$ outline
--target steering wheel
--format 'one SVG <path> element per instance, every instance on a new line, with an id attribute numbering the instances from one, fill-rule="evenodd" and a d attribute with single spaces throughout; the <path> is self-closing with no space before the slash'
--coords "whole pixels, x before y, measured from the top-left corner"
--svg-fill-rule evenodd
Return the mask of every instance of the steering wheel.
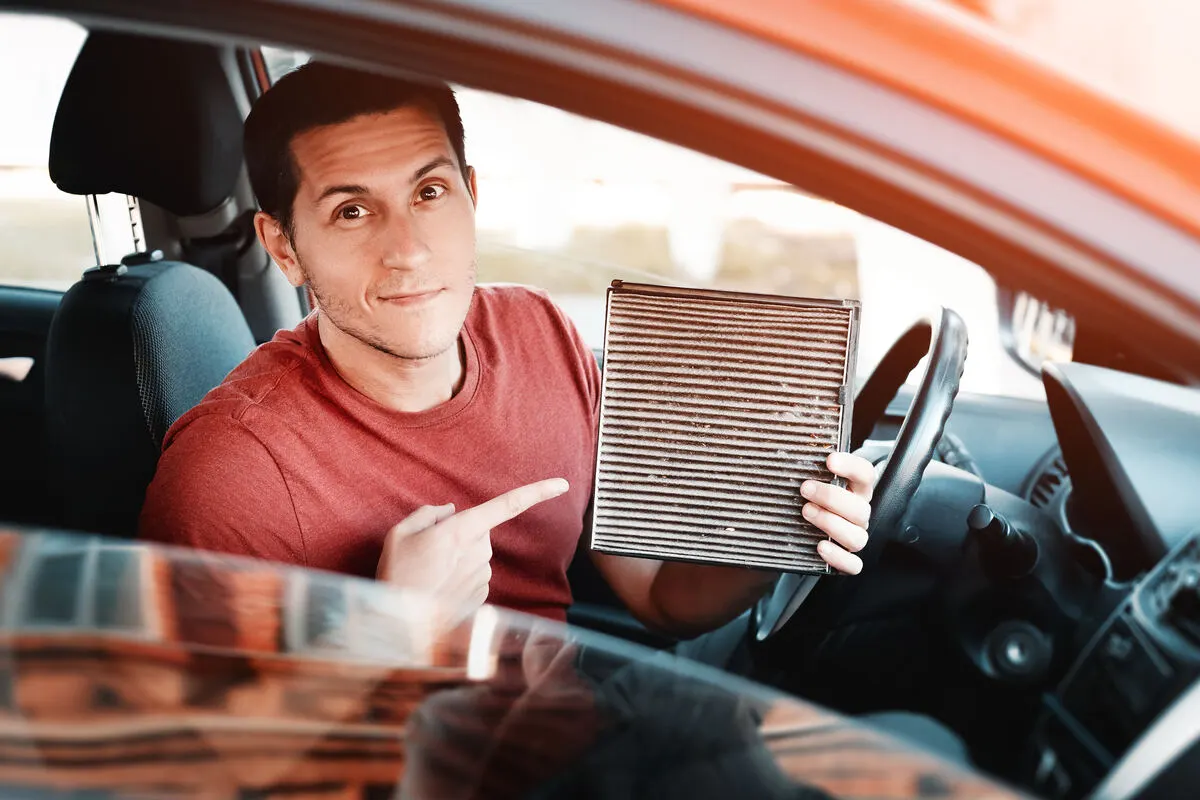
<path id="1" fill-rule="evenodd" d="M 890 454 L 885 461 L 874 491 L 867 546 L 860 552 L 865 572 L 877 563 L 886 542 L 892 538 L 941 438 L 959 388 L 968 350 L 967 328 L 961 317 L 948 307 L 919 320 L 893 344 L 855 399 L 851 432 L 851 450 L 861 446 L 912 369 L 927 352 L 929 360 Z M 808 597 L 817 584 L 819 576 L 790 574 L 781 576 L 770 593 L 759 601 L 752 616 L 757 641 L 766 641 L 782 629 Z"/>

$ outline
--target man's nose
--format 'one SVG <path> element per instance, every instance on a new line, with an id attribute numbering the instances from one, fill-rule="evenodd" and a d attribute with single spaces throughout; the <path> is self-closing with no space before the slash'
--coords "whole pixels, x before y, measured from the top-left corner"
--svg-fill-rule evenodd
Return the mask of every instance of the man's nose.
<path id="1" fill-rule="evenodd" d="M 427 245 L 419 227 L 411 217 L 403 212 L 388 216 L 388 223 L 384 232 L 382 257 L 383 265 L 390 269 L 412 269 L 421 267 L 430 259 L 432 252 Z"/>

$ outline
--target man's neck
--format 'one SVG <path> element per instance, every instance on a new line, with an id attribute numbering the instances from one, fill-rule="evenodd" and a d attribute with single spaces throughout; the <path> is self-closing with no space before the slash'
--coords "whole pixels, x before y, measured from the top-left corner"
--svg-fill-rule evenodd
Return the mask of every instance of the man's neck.
<path id="1" fill-rule="evenodd" d="M 461 388 L 465 375 L 465 362 L 461 341 L 441 354 L 427 359 L 403 359 L 381 351 L 340 330 L 323 315 L 318 314 L 318 331 L 322 345 L 333 366 L 343 380 L 357 391 L 385 407 L 395 411 L 414 413 L 430 410 L 450 400 Z"/>

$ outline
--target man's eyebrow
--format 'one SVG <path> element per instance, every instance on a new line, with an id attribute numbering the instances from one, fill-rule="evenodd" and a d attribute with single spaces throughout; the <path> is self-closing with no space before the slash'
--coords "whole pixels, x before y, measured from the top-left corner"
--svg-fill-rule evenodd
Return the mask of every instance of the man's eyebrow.
<path id="1" fill-rule="evenodd" d="M 317 200 L 318 204 L 327 198 L 339 194 L 355 195 L 369 193 L 367 188 L 361 185 L 334 185 L 326 188 L 321 192 Z"/>
<path id="2" fill-rule="evenodd" d="M 332 185 L 324 189 L 317 198 L 317 204 L 332 196 L 340 194 L 352 195 L 369 194 L 367 187 L 357 184 Z M 454 167 L 454 161 L 447 156 L 443 155 L 435 158 L 415 171 L 409 181 L 415 183 L 432 171 L 442 167 Z"/>
<path id="3" fill-rule="evenodd" d="M 410 182 L 415 183 L 429 173 L 441 167 L 449 166 L 453 167 L 455 162 L 447 156 L 443 155 L 435 158 L 414 172 Z"/>

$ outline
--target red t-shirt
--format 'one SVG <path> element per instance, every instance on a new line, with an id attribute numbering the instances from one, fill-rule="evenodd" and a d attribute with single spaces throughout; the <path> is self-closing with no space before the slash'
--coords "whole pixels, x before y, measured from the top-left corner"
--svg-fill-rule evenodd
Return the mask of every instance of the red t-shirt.
<path id="1" fill-rule="evenodd" d="M 544 293 L 521 286 L 477 287 L 462 333 L 466 364 L 462 389 L 446 403 L 423 413 L 396 412 L 383 407 L 350 387 L 334 370 L 319 340 L 315 314 L 258 349 L 169 430 L 139 523 L 142 536 L 156 541 L 252 556 L 373 578 L 386 531 L 421 505 L 453 502 L 461 510 L 542 478 L 565 477 L 572 486 L 566 495 L 543 503 L 494 530 L 490 603 L 561 619 L 572 598 L 565 573 L 579 541 L 593 477 L 600 374 L 593 356 L 571 323 Z"/>

